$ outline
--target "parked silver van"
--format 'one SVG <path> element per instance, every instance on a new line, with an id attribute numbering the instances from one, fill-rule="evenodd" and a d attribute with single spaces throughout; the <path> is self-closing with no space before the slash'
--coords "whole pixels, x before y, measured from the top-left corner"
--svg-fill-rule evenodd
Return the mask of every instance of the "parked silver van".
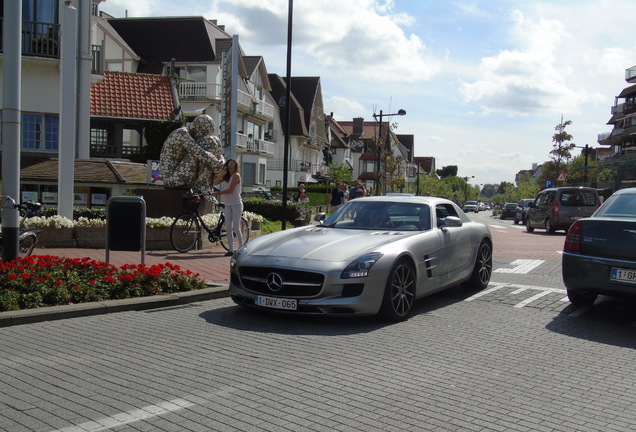
<path id="1" fill-rule="evenodd" d="M 598 193 L 596 189 L 588 187 L 560 187 L 545 189 L 539 193 L 534 202 L 529 205 L 526 218 L 526 228 L 528 232 L 533 232 L 535 228 L 544 229 L 549 233 L 553 233 L 557 230 L 562 230 L 567 231 L 571 224 L 575 221 L 582 218 L 591 216 L 594 211 L 599 207 L 600 203 Z"/>

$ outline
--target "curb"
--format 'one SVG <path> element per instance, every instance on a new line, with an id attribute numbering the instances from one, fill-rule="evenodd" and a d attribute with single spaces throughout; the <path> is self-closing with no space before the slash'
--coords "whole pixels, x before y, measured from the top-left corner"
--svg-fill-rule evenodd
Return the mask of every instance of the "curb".
<path id="1" fill-rule="evenodd" d="M 111 300 L 100 302 L 55 306 L 4 312 L 0 312 L 0 328 L 18 325 L 96 315 L 129 311 L 136 311 L 167 307 L 220 298 L 229 296 L 229 285 L 213 285 L 207 284 L 211 287 L 199 290 L 177 293 L 117 300 Z"/>

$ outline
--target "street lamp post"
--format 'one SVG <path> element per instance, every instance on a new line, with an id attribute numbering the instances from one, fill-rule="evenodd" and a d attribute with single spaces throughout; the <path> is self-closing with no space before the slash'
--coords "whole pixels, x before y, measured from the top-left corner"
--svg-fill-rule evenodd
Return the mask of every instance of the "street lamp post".
<path id="1" fill-rule="evenodd" d="M 402 116 L 406 115 L 406 110 L 400 109 L 397 113 L 389 114 L 383 114 L 383 111 L 381 109 L 379 114 L 373 114 L 374 119 L 379 119 L 379 134 L 377 148 L 377 163 L 376 170 L 377 168 L 376 189 L 376 196 L 380 196 L 380 165 L 382 145 L 382 137 L 383 117 L 389 117 L 399 115 L 397 116 Z"/>
<path id="2" fill-rule="evenodd" d="M 417 182 L 416 189 L 416 196 L 419 196 L 420 194 L 420 183 L 419 179 L 420 171 L 420 163 L 417 159 L 416 162 L 417 169 L 416 182 Z"/>
<path id="3" fill-rule="evenodd" d="M 584 149 L 584 157 L 585 155 L 584 164 L 584 183 L 587 187 L 588 173 L 588 159 L 589 151 L 590 149 L 588 144 L 586 144 L 585 147 L 581 146 L 575 146 L 575 147 Z"/>

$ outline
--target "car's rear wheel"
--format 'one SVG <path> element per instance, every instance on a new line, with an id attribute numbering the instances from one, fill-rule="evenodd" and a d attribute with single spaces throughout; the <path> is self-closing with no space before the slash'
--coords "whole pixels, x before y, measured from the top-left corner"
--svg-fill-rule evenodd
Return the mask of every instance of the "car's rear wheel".
<path id="1" fill-rule="evenodd" d="M 488 241 L 484 240 L 480 245 L 478 250 L 472 275 L 468 283 L 471 288 L 479 290 L 485 289 L 488 285 L 492 274 L 492 246 Z"/>
<path id="2" fill-rule="evenodd" d="M 407 259 L 402 259 L 397 262 L 391 271 L 388 278 L 384 293 L 383 300 L 380 312 L 383 317 L 391 321 L 398 322 L 408 319 L 412 311 L 415 300 L 416 282 L 415 272 L 411 263 Z"/>
<path id="3" fill-rule="evenodd" d="M 593 304 L 596 299 L 597 299 L 598 295 L 593 293 L 569 290 L 567 290 L 567 295 L 569 300 L 573 305 L 578 306 L 588 306 Z"/>
<path id="4" fill-rule="evenodd" d="M 526 216 L 526 224 L 525 222 L 527 232 L 532 233 L 534 230 L 530 223 L 530 221 Z"/>
<path id="5" fill-rule="evenodd" d="M 546 219 L 545 224 L 545 229 L 547 233 L 552 234 L 556 231 L 555 230 L 550 220 L 551 219 Z"/>

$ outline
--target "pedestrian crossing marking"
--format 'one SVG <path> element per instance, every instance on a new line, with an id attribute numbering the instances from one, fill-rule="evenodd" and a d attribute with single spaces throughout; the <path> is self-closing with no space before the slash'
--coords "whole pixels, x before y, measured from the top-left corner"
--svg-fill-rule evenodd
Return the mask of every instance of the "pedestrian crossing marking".
<path id="1" fill-rule="evenodd" d="M 535 260 L 521 259 L 517 259 L 510 264 L 515 267 L 511 268 L 498 268 L 493 271 L 496 273 L 521 274 L 527 274 L 535 268 L 542 264 L 546 260 Z"/>

